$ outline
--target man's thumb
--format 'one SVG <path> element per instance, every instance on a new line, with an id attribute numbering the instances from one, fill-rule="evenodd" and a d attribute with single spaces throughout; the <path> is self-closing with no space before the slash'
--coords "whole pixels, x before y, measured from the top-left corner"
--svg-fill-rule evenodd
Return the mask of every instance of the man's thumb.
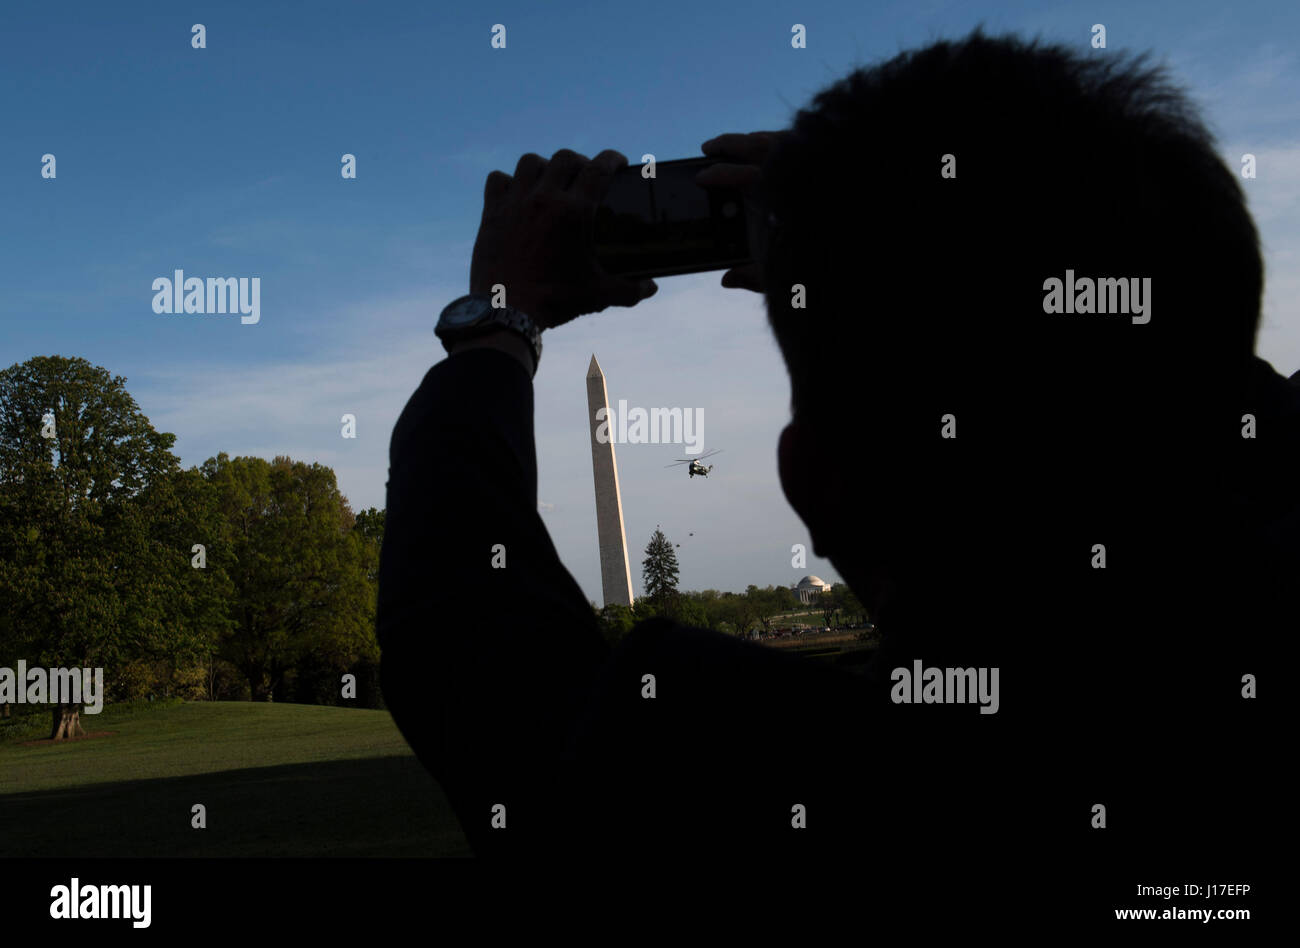
<path id="1" fill-rule="evenodd" d="M 601 290 L 601 294 L 607 305 L 632 306 L 657 292 L 657 285 L 653 280 L 647 279 L 638 281 L 615 277 L 609 277 L 604 280 Z"/>

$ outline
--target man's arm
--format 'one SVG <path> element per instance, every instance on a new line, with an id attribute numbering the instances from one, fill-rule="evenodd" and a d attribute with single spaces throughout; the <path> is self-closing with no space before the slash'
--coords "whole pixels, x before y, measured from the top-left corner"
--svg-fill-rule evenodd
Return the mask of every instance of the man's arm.
<path id="1" fill-rule="evenodd" d="M 383 684 L 387 702 L 413 749 L 449 795 L 472 841 L 480 840 L 495 803 L 527 805 L 527 780 L 547 759 L 558 758 L 568 728 L 607 652 L 586 597 L 561 563 L 537 511 L 530 371 L 501 349 L 478 345 L 456 353 L 432 368 L 402 414 L 392 435 L 386 532 L 381 560 L 378 630 L 383 653 Z"/>
<path id="2" fill-rule="evenodd" d="M 521 339 L 504 330 L 454 345 L 451 356 L 430 370 L 395 426 L 391 444 L 385 541 L 381 558 L 378 622 L 386 702 L 411 746 L 447 792 L 476 851 L 550 829 L 547 802 L 566 737 L 608 653 L 586 598 L 560 561 L 537 511 L 531 355 Z M 596 208 L 624 156 L 609 150 L 590 160 L 564 149 L 547 161 L 532 153 L 521 157 L 514 177 L 493 171 L 486 181 L 483 216 L 471 266 L 471 293 L 507 292 L 507 304 L 527 314 L 544 330 L 611 305 L 632 305 L 657 290 L 652 282 L 637 283 L 601 273 L 590 240 Z M 493 835 L 489 820 L 495 803 L 506 805 L 509 836 Z"/>

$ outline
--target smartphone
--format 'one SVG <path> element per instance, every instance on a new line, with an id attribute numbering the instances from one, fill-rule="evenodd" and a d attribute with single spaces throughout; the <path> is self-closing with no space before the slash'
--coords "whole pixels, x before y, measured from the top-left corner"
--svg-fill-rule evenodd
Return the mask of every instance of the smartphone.
<path id="1" fill-rule="evenodd" d="M 655 163 L 655 178 L 642 177 L 642 165 L 629 165 L 616 173 L 595 220 L 595 250 L 598 263 L 607 273 L 634 278 L 649 278 L 731 268 L 751 261 L 745 201 L 738 190 L 699 187 L 693 177 L 721 159 L 703 157 Z"/>

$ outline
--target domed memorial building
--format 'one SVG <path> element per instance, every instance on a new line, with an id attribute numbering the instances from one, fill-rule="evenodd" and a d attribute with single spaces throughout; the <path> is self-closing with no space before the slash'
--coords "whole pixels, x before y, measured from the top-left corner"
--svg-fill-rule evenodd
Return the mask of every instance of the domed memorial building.
<path id="1" fill-rule="evenodd" d="M 806 604 L 815 602 L 823 592 L 829 592 L 832 588 L 831 584 L 825 582 L 818 577 L 809 575 L 801 579 L 794 587 L 795 592 L 801 602 Z"/>

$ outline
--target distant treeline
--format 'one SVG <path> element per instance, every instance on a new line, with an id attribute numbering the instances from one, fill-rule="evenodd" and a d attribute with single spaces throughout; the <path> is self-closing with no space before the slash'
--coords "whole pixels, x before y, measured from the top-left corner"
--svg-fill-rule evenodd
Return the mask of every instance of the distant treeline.
<path id="1" fill-rule="evenodd" d="M 248 699 L 381 707 L 375 625 L 378 562 L 385 512 L 372 509 L 353 514 L 329 467 L 278 457 L 272 460 L 221 455 L 185 470 L 171 451 L 175 435 L 155 431 L 119 378 L 82 359 L 38 357 L 0 372 L 0 666 L 103 667 L 109 701 L 171 696 L 199 699 Z M 343 694 L 343 674 L 356 676 L 355 698 Z"/>
<path id="2" fill-rule="evenodd" d="M 768 632 L 794 624 L 817 624 L 813 619 L 820 617 L 824 626 L 867 621 L 865 610 L 846 584 L 838 583 L 811 604 L 801 603 L 793 588 L 781 586 L 760 587 L 750 584 L 744 593 L 724 592 L 716 590 L 670 592 L 657 601 L 649 597 L 636 601 L 632 606 L 610 605 L 600 609 L 592 603 L 607 641 L 615 643 L 628 633 L 636 622 L 658 615 L 664 615 L 686 625 L 713 630 L 732 635 L 747 635 L 757 631 Z M 782 616 L 790 611 L 811 612 L 812 616 Z"/>

